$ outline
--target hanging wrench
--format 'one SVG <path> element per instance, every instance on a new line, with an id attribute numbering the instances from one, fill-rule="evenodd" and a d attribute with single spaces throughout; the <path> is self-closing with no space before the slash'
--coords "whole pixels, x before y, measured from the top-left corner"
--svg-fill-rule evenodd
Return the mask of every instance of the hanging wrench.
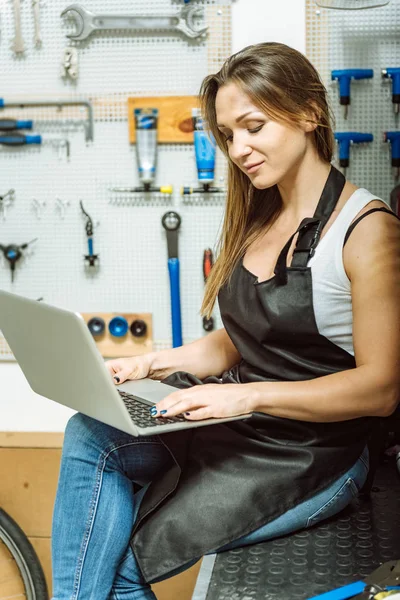
<path id="1" fill-rule="evenodd" d="M 22 37 L 21 24 L 20 0 L 13 0 L 14 8 L 15 37 L 12 46 L 12 50 L 17 54 L 25 52 L 24 42 Z"/>
<path id="2" fill-rule="evenodd" d="M 35 38 L 34 36 L 35 41 L 35 45 L 36 47 L 40 47 L 42 43 L 41 37 L 40 26 L 40 10 L 39 1 L 41 0 L 32 0 L 32 4 L 34 15 L 34 22 Z"/>
<path id="3" fill-rule="evenodd" d="M 209 27 L 196 28 L 194 24 L 194 17 L 199 16 L 204 17 L 204 8 L 196 6 L 185 6 L 179 9 L 179 11 L 169 16 L 158 16 L 120 15 L 96 15 L 77 4 L 72 4 L 65 9 L 61 14 L 62 17 L 68 13 L 72 15 L 76 22 L 77 29 L 75 34 L 68 35 L 67 37 L 73 40 L 83 40 L 90 36 L 94 31 L 101 30 L 135 30 L 133 31 L 150 30 L 179 31 L 190 38 L 195 38 L 204 35 Z"/>

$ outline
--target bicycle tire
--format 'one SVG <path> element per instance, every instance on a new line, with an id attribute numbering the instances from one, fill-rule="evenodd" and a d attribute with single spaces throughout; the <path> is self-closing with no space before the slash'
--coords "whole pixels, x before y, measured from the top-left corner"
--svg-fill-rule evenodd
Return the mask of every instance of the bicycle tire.
<path id="1" fill-rule="evenodd" d="M 0 600 L 3 598 L 25 598 L 28 600 L 49 600 L 47 586 L 43 570 L 35 550 L 23 531 L 19 526 L 5 511 L 0 508 Z"/>

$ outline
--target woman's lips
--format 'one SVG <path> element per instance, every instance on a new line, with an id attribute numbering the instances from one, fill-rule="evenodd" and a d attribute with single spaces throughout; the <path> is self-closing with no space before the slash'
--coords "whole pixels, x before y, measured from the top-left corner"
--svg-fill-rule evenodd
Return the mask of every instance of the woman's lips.
<path id="1" fill-rule="evenodd" d="M 263 161 L 259 163 L 254 165 L 247 168 L 246 169 L 247 173 L 253 173 L 257 171 L 261 166 L 263 163 Z"/>

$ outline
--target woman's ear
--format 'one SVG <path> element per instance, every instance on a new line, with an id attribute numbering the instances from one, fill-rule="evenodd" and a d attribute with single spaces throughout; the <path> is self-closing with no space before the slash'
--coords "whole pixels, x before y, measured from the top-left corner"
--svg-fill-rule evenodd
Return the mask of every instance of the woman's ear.
<path id="1" fill-rule="evenodd" d="M 319 112 L 316 106 L 311 106 L 309 110 L 304 114 L 303 125 L 305 132 L 310 132 L 315 130 L 318 126 L 320 120 L 319 116 Z"/>

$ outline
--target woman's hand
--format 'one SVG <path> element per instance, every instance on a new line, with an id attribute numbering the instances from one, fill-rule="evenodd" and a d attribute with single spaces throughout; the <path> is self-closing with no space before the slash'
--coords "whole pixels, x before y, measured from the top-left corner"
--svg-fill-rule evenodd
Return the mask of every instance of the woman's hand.
<path id="1" fill-rule="evenodd" d="M 149 375 L 154 355 L 153 353 L 148 353 L 143 355 L 125 358 L 119 358 L 107 361 L 105 365 L 112 377 L 115 384 L 120 384 L 127 380 L 133 380 L 147 378 Z"/>
<path id="2" fill-rule="evenodd" d="M 252 407 L 258 392 L 245 384 L 204 384 L 181 390 L 177 390 L 156 404 L 157 413 L 151 416 L 162 417 L 168 417 L 175 416 L 182 413 L 189 420 L 197 420 L 211 418 L 220 418 L 240 415 L 252 412 Z"/>

